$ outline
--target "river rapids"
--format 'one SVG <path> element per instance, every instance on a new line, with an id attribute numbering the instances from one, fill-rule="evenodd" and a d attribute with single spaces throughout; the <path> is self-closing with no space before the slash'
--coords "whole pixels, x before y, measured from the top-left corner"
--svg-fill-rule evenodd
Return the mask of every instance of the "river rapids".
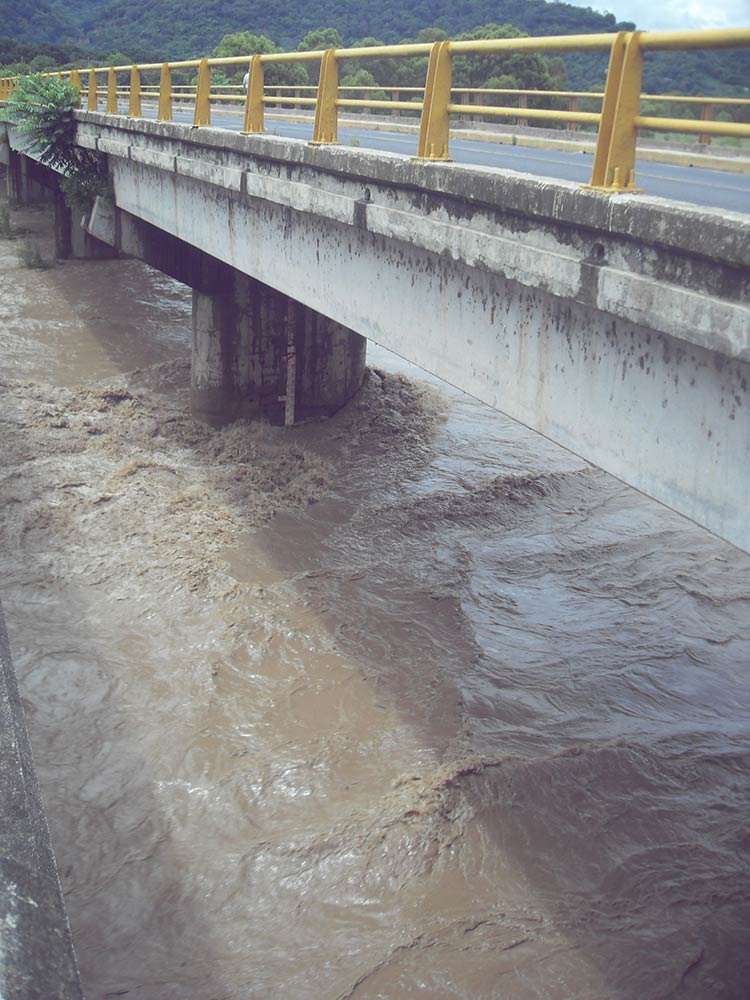
<path id="1" fill-rule="evenodd" d="M 0 238 L 0 588 L 86 995 L 91 1000 L 683 1000 L 749 1000 L 750 985 L 750 557 L 519 425 L 371 344 L 367 378 L 360 394 L 336 416 L 289 429 L 239 422 L 216 432 L 191 419 L 188 402 L 190 291 L 134 261 L 73 262 L 29 269 L 28 241 L 52 259 L 47 211 L 20 208 L 11 216 L 15 239 Z"/>

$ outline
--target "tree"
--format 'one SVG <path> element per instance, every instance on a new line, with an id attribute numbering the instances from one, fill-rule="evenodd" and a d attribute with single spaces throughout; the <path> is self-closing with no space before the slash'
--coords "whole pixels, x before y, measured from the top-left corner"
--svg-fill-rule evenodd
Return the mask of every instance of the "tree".
<path id="1" fill-rule="evenodd" d="M 216 58 L 227 58 L 279 52 L 278 46 L 270 39 L 265 36 L 253 34 L 248 31 L 241 31 L 224 35 L 210 55 Z"/>
<path id="2" fill-rule="evenodd" d="M 489 79 L 503 77 L 513 80 L 512 89 L 527 89 L 550 90 L 556 89 L 558 77 L 554 77 L 550 71 L 549 61 L 537 54 L 522 52 L 502 52 L 454 57 L 453 82 L 455 87 L 485 87 Z M 525 37 L 525 33 L 509 24 L 501 25 L 490 23 L 458 36 L 456 40 L 509 39 Z"/>
<path id="3" fill-rule="evenodd" d="M 344 90 L 349 87 L 369 87 L 373 89 L 368 92 L 355 91 L 345 96 L 355 99 L 364 99 L 376 101 L 384 101 L 389 99 L 388 95 L 381 89 L 378 88 L 378 83 L 372 73 L 365 69 L 359 68 L 340 79 L 340 88 Z"/>
<path id="4" fill-rule="evenodd" d="M 95 152 L 77 145 L 75 139 L 77 124 L 73 115 L 78 103 L 78 91 L 67 82 L 56 77 L 47 78 L 40 74 L 22 77 L 11 94 L 2 119 L 13 123 L 24 138 L 26 150 L 63 174 L 60 185 L 68 204 L 86 210 L 90 208 L 95 198 L 106 192 L 108 181 L 106 158 Z"/>
<path id="5" fill-rule="evenodd" d="M 297 47 L 299 51 L 312 51 L 343 48 L 344 44 L 338 30 L 334 28 L 325 28 L 308 32 L 304 37 Z"/>
<path id="6" fill-rule="evenodd" d="M 567 68 L 564 60 L 560 57 L 554 57 L 548 60 L 547 67 L 550 74 L 556 85 L 556 89 L 564 89 L 567 82 Z"/>
<path id="7" fill-rule="evenodd" d="M 344 44 L 338 31 L 333 28 L 325 28 L 308 32 L 299 44 L 298 51 L 313 51 L 343 48 Z M 306 69 L 308 80 L 311 84 L 317 85 L 319 80 L 320 64 L 309 64 Z"/>
<path id="8" fill-rule="evenodd" d="M 420 30 L 416 38 L 416 43 L 433 43 L 447 40 L 449 36 L 444 30 L 434 27 L 428 27 Z"/>
<path id="9" fill-rule="evenodd" d="M 347 61 L 347 71 L 350 75 L 360 71 L 368 73 L 378 85 L 392 87 L 398 79 L 400 60 L 390 57 L 376 57 Z M 369 36 L 351 43 L 353 48 L 373 48 L 385 45 L 380 39 Z"/>
<path id="10" fill-rule="evenodd" d="M 55 60 L 48 55 L 40 54 L 33 58 L 29 64 L 29 71 L 33 74 L 41 73 L 52 69 L 55 65 Z"/>
<path id="11" fill-rule="evenodd" d="M 249 57 L 255 54 L 270 54 L 282 51 L 272 40 L 262 35 L 256 35 L 246 31 L 226 34 L 211 54 L 213 58 L 225 58 L 245 56 Z M 270 86 L 278 85 L 305 86 L 309 81 L 305 66 L 295 63 L 287 64 L 271 64 L 264 67 L 264 82 Z M 240 83 L 249 66 L 239 64 L 235 67 L 226 67 L 223 72 L 224 83 Z"/>
<path id="12" fill-rule="evenodd" d="M 112 52 L 104 59 L 103 64 L 108 67 L 113 66 L 122 66 L 131 64 L 133 61 L 130 56 L 122 52 Z"/>

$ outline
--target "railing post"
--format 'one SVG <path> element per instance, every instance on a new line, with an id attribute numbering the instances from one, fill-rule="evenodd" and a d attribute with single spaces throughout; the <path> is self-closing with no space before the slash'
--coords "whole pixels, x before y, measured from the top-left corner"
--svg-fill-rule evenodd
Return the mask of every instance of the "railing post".
<path id="1" fill-rule="evenodd" d="M 625 51 L 617 103 L 612 129 L 612 138 L 606 167 L 605 187 L 613 191 L 632 191 L 635 187 L 635 159 L 637 136 L 636 118 L 639 112 L 643 67 L 643 52 L 640 45 L 641 32 L 634 32 L 629 36 Z"/>
<path id="2" fill-rule="evenodd" d="M 325 51 L 321 61 L 321 67 L 315 114 L 315 120 L 311 145 L 333 144 L 337 143 L 337 108 L 336 104 L 338 95 L 338 66 L 336 61 L 334 48 Z"/>
<path id="3" fill-rule="evenodd" d="M 417 158 L 433 160 L 448 160 L 449 130 L 449 117 L 448 106 L 450 102 L 452 79 L 452 60 L 448 41 L 433 43 L 428 66 L 418 145 Z"/>
<path id="4" fill-rule="evenodd" d="M 206 57 L 199 64 L 193 127 L 201 127 L 210 125 L 210 67 Z"/>
<path id="5" fill-rule="evenodd" d="M 518 107 L 522 110 L 528 108 L 528 95 L 524 94 L 520 94 L 518 100 Z M 524 127 L 528 126 L 528 119 L 526 118 L 519 117 L 516 121 L 517 126 Z"/>
<path id="6" fill-rule="evenodd" d="M 569 100 L 569 106 L 568 110 L 573 113 L 577 112 L 579 107 L 578 98 L 572 96 Z M 565 127 L 571 131 L 578 131 L 580 128 L 580 122 L 570 122 Z"/>
<path id="7" fill-rule="evenodd" d="M 400 90 L 391 90 L 391 100 L 394 102 L 400 102 Z M 400 114 L 400 110 L 396 108 L 391 110 L 391 116 L 396 116 L 397 118 Z"/>
<path id="8" fill-rule="evenodd" d="M 471 94 L 467 91 L 462 91 L 460 97 L 460 102 L 462 106 L 470 106 L 471 102 Z M 466 124 L 469 120 L 470 116 L 463 114 L 459 117 L 462 124 Z"/>
<path id="9" fill-rule="evenodd" d="M 264 85 L 264 71 L 260 55 L 255 54 L 250 61 L 248 89 L 246 95 L 243 134 L 257 134 L 264 132 L 264 107 L 263 103 Z"/>
<path id="10" fill-rule="evenodd" d="M 89 72 L 88 95 L 87 104 L 87 111 L 98 111 L 98 105 L 97 82 L 95 70 L 91 69 Z"/>
<path id="11" fill-rule="evenodd" d="M 80 107 L 81 101 L 80 102 L 81 82 L 79 70 L 73 70 L 70 72 L 69 81 L 70 85 L 77 91 L 76 107 Z"/>
<path id="12" fill-rule="evenodd" d="M 712 103 L 704 103 L 702 106 L 701 121 L 713 121 L 713 109 L 714 107 Z M 699 144 L 710 144 L 711 140 L 711 136 L 708 134 L 699 134 Z"/>
<path id="13" fill-rule="evenodd" d="M 640 95 L 640 72 L 632 73 L 626 85 L 625 80 L 627 57 L 631 52 L 632 33 L 622 32 L 615 37 L 612 46 L 604 94 L 591 179 L 588 186 L 600 190 L 624 190 L 622 172 L 618 171 L 617 186 L 613 185 L 615 164 L 613 158 L 611 174 L 610 163 L 615 145 L 622 152 L 622 134 L 626 127 L 628 112 L 633 133 L 632 118 L 637 111 Z M 632 101 L 628 101 L 629 107 L 620 107 L 621 94 L 629 96 L 632 92 L 632 84 L 637 81 L 638 93 L 634 111 Z M 635 139 L 633 134 L 632 145 L 631 172 L 634 159 Z"/>
<path id="14" fill-rule="evenodd" d="M 106 114 L 118 114 L 117 97 L 117 91 L 116 74 L 114 68 L 110 67 L 108 70 L 107 85 L 106 110 Z"/>
<path id="15" fill-rule="evenodd" d="M 165 62 L 161 66 L 160 78 L 159 101 L 157 115 L 157 121 L 172 121 L 172 97 L 171 74 L 169 64 Z"/>
<path id="16" fill-rule="evenodd" d="M 133 118 L 137 118 L 142 116 L 141 103 L 141 84 L 140 71 L 136 65 L 131 66 L 128 117 Z"/>

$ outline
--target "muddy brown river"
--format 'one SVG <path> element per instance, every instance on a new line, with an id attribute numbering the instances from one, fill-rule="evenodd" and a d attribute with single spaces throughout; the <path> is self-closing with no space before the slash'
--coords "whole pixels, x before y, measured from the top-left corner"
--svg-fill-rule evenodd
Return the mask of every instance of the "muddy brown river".
<path id="1" fill-rule="evenodd" d="M 372 346 L 368 378 L 359 396 L 334 418 L 290 429 L 240 423 L 215 432 L 191 420 L 188 404 L 190 301 L 188 290 L 133 261 L 67 262 L 41 271 L 24 265 L 27 244 L 52 257 L 49 214 L 24 208 L 12 214 L 15 239 L 0 238 L 0 588 L 87 998 L 145 1000 L 748 1000 L 750 990 L 750 558 L 523 427 Z"/>

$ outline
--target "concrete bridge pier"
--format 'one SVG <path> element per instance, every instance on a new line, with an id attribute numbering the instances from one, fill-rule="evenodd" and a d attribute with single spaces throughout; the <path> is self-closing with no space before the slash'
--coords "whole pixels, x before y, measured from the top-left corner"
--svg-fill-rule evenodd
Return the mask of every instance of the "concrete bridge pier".
<path id="1" fill-rule="evenodd" d="M 367 339 L 287 295 L 134 216 L 99 198 L 88 223 L 88 231 L 123 253 L 138 258 L 193 288 L 191 379 L 191 407 L 195 416 L 217 427 L 240 418 L 264 417 L 275 424 L 334 413 L 360 388 L 365 369 Z"/>
<path id="2" fill-rule="evenodd" d="M 89 234 L 84 227 L 85 218 L 81 209 L 70 208 L 66 203 L 60 184 L 60 176 L 56 171 L 13 149 L 0 137 L 0 164 L 5 165 L 7 190 L 9 203 L 14 206 L 51 202 L 54 208 L 55 256 L 60 260 L 73 259 L 110 259 L 116 255 L 116 250 Z"/>
<path id="3" fill-rule="evenodd" d="M 195 415 L 217 426 L 242 417 L 264 416 L 275 423 L 331 413 L 340 408 L 360 387 L 364 372 L 366 339 L 279 292 L 227 265 L 218 264 L 212 268 L 217 285 L 210 291 L 193 288 L 191 387 L 191 407 Z"/>
<path id="4" fill-rule="evenodd" d="M 84 227 L 87 216 L 79 209 L 70 208 L 66 203 L 63 193 L 57 186 L 53 189 L 52 194 L 54 207 L 55 255 L 60 260 L 76 259 L 87 260 L 111 259 L 117 256 L 117 252 L 110 246 L 92 236 Z"/>
<path id="5" fill-rule="evenodd" d="M 45 169 L 26 156 L 9 148 L 7 155 L 7 189 L 8 199 L 11 205 L 25 205 L 49 200 L 50 192 L 37 174 Z"/>

